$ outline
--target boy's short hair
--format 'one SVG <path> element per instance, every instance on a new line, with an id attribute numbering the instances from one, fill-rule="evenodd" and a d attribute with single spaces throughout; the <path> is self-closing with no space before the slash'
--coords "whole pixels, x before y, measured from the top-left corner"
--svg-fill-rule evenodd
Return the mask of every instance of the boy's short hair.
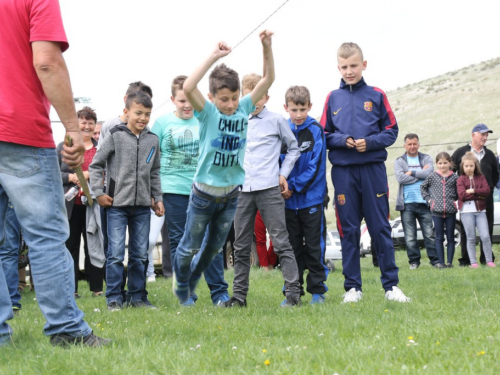
<path id="1" fill-rule="evenodd" d="M 139 91 L 142 92 L 146 93 L 151 99 L 153 96 L 152 89 L 141 81 L 137 81 L 130 84 L 127 90 L 126 95 L 127 96 Z"/>
<path id="2" fill-rule="evenodd" d="M 96 114 L 93 109 L 87 106 L 86 106 L 77 112 L 77 116 L 79 119 L 92 120 L 93 120 L 95 124 L 97 122 L 97 118 Z"/>
<path id="3" fill-rule="evenodd" d="M 304 86 L 292 86 L 287 89 L 285 96 L 285 103 L 288 105 L 289 102 L 293 102 L 294 104 L 301 105 L 305 106 L 311 104 L 310 93 L 308 89 Z"/>
<path id="4" fill-rule="evenodd" d="M 225 64 L 221 64 L 216 66 L 210 74 L 209 79 L 209 90 L 212 95 L 216 95 L 219 90 L 226 88 L 233 92 L 240 90 L 239 76 L 237 72 L 229 68 Z"/>
<path id="5" fill-rule="evenodd" d="M 246 75 L 245 75 L 242 80 L 242 90 L 248 90 L 253 91 L 253 90 L 261 79 L 262 79 L 262 76 L 255 73 L 251 73 Z"/>
<path id="6" fill-rule="evenodd" d="M 183 85 L 185 81 L 187 78 L 188 77 L 184 75 L 180 75 L 176 77 L 175 77 L 172 82 L 171 89 L 172 96 L 175 97 L 178 90 L 183 90 Z"/>
<path id="7" fill-rule="evenodd" d="M 363 53 L 360 47 L 355 43 L 350 42 L 346 42 L 341 45 L 338 50 L 337 57 L 340 58 L 346 59 L 352 56 L 357 53 L 361 56 L 361 60 L 364 61 L 363 54 Z"/>
<path id="8" fill-rule="evenodd" d="M 127 96 L 127 97 L 125 105 L 127 109 L 130 109 L 131 105 L 134 103 L 143 105 L 146 108 L 151 109 L 153 106 L 151 98 L 149 95 L 142 91 L 138 91 L 136 92 L 131 94 Z"/>

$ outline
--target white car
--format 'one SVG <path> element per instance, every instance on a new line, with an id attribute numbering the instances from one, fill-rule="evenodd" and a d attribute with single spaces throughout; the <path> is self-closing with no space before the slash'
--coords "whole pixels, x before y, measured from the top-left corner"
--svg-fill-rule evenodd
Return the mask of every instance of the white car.
<path id="1" fill-rule="evenodd" d="M 334 261 L 342 259 L 341 246 L 340 237 L 338 231 L 332 230 L 327 230 L 326 242 L 325 255 L 325 263 L 332 273 L 335 270 Z"/>

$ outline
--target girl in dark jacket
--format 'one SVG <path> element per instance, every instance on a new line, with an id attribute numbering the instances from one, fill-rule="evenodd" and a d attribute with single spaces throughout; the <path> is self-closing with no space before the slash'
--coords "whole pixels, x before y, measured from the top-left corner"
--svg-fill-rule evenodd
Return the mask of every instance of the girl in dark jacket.
<path id="1" fill-rule="evenodd" d="M 476 228 L 477 228 L 481 239 L 488 267 L 497 267 L 492 261 L 492 249 L 486 214 L 486 199 L 490 193 L 490 188 L 486 179 L 481 172 L 479 162 L 472 152 L 467 152 L 462 158 L 460 169 L 461 175 L 457 182 L 458 204 L 461 215 L 461 221 L 465 231 L 467 239 L 467 250 L 471 264 L 470 268 L 478 268 L 478 264 L 476 258 Z"/>
<path id="2" fill-rule="evenodd" d="M 438 268 L 453 268 L 452 264 L 455 247 L 454 234 L 457 209 L 455 202 L 457 198 L 457 184 L 458 176 L 452 170 L 452 161 L 450 155 L 445 152 L 441 152 L 436 157 L 436 165 L 437 169 L 426 178 L 421 186 L 421 192 L 422 196 L 429 204 L 432 215 L 436 233 L 436 248 L 439 259 L 439 263 Z M 447 257 L 448 263 L 444 265 L 444 232 L 446 226 L 447 250 Z"/>

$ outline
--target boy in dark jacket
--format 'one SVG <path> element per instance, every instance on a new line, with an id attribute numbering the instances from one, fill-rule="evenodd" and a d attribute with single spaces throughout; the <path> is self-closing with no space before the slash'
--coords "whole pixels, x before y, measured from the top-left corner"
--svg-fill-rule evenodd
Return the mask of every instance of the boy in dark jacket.
<path id="1" fill-rule="evenodd" d="M 365 218 L 374 247 L 378 250 L 379 265 L 382 275 L 381 279 L 385 292 L 386 299 L 401 302 L 410 301 L 398 287 L 398 268 L 395 262 L 389 217 L 388 185 L 385 164 L 387 153 L 386 148 L 395 143 L 398 133 L 397 122 L 384 92 L 378 88 L 367 86 L 363 79 L 362 74 L 367 65 L 360 47 L 354 43 L 344 43 L 338 50 L 338 69 L 342 76 L 340 89 L 332 91 L 327 97 L 321 122 L 326 134 L 326 142 L 332 167 L 332 179 L 335 190 L 335 206 L 339 233 L 341 237 L 343 273 L 345 277 L 344 287 L 346 291 L 343 303 L 358 302 L 362 297 L 362 286 L 359 250 L 361 219 Z"/>
<path id="2" fill-rule="evenodd" d="M 311 304 L 323 303 L 325 299 L 324 293 L 329 289 L 325 284 L 328 274 L 328 269 L 324 263 L 324 258 L 326 235 L 324 221 L 323 201 L 327 190 L 326 185 L 326 157 L 325 138 L 323 128 L 312 118 L 308 116 L 311 106 L 309 90 L 302 86 L 292 86 L 287 91 L 285 97 L 286 103 L 284 107 L 290 116 L 288 122 L 297 140 L 300 152 L 300 156 L 288 178 L 288 193 L 284 193 L 286 224 L 290 242 L 293 248 L 297 264 L 301 289 L 301 296 L 305 294 L 303 290 L 303 274 L 305 269 L 309 270 L 307 277 L 307 290 L 312 296 Z M 286 154 L 281 154 L 281 161 L 285 159 Z"/>
<path id="3" fill-rule="evenodd" d="M 89 168 L 91 185 L 99 204 L 106 209 L 108 225 L 108 249 L 106 271 L 106 295 L 108 308 L 111 312 L 122 308 L 123 303 L 121 287 L 127 225 L 129 230 L 128 294 L 130 298 L 129 305 L 133 307 L 150 307 L 140 300 L 145 286 L 145 273 L 150 225 L 150 206 L 159 217 L 164 214 L 161 185 L 159 173 L 160 165 L 159 140 L 157 136 L 146 128 L 150 118 L 152 105 L 151 98 L 143 91 L 127 96 L 125 113 L 128 118 L 128 123 L 113 127 L 97 152 Z M 103 191 L 103 169 L 107 168 L 106 179 L 107 195 Z"/>

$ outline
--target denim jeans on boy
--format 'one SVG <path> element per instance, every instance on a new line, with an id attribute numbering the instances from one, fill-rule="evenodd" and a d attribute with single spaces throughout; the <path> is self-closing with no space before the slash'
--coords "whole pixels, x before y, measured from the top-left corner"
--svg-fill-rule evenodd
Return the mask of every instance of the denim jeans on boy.
<path id="1" fill-rule="evenodd" d="M 207 275 L 206 271 L 214 259 L 219 254 L 231 227 L 236 209 L 239 192 L 236 190 L 223 197 L 213 197 L 195 190 L 193 186 L 188 205 L 185 229 L 181 240 L 175 252 L 175 259 L 173 263 L 173 267 L 178 285 L 182 287 L 190 285 L 190 291 L 193 292 L 200 277 L 205 270 L 205 279 Z M 221 257 L 214 267 L 220 267 L 223 273 L 223 262 Z M 220 275 L 209 273 L 208 278 L 215 277 L 220 277 Z M 224 287 L 227 291 L 227 284 L 224 280 Z"/>
<path id="2" fill-rule="evenodd" d="M 467 237 L 467 249 L 471 265 L 472 263 L 477 263 L 476 254 L 476 227 L 477 227 L 483 246 L 486 262 L 492 262 L 492 249 L 487 218 L 485 212 L 468 212 L 461 214 L 461 221 Z"/>
<path id="3" fill-rule="evenodd" d="M 428 206 L 424 203 L 405 203 L 404 208 L 401 212 L 401 220 L 403 227 L 409 262 L 409 264 L 416 264 L 420 265 L 421 255 L 420 249 L 417 238 L 417 220 L 418 220 L 424 240 L 426 251 L 431 264 L 434 265 L 439 262 L 436 250 L 436 245 L 434 229 L 432 217 Z"/>
<path id="4" fill-rule="evenodd" d="M 62 181 L 55 149 L 39 148 L 3 142 L 0 142 L 0 242 L 3 241 L 6 213 L 9 197 L 23 231 L 24 238 L 30 250 L 30 266 L 36 289 L 37 302 L 45 318 L 44 333 L 50 335 L 63 333 L 78 337 L 85 336 L 91 333 L 91 329 L 83 319 L 84 313 L 77 307 L 74 297 L 74 281 L 73 260 L 65 245 L 69 235 L 69 229 L 66 210 L 64 203 Z M 12 308 L 7 290 L 5 278 L 2 269 L 0 279 L 0 335 L 7 333 L 5 319 L 12 314 Z"/>
<path id="5" fill-rule="evenodd" d="M 434 223 L 436 235 L 436 249 L 439 259 L 439 263 L 444 264 L 444 231 L 446 226 L 447 252 L 447 263 L 452 263 L 455 249 L 454 232 L 456 219 L 455 215 L 451 215 L 446 217 L 441 217 L 433 216 L 432 218 Z"/>
<path id="6" fill-rule="evenodd" d="M 165 193 L 163 196 L 165 211 L 169 213 L 166 218 L 169 234 L 171 259 L 173 268 L 176 251 L 183 236 L 186 224 L 188 205 L 189 207 L 190 196 L 186 195 Z M 210 290 L 212 302 L 216 303 L 220 298 L 229 299 L 228 290 L 228 285 L 224 278 L 224 270 L 223 257 L 222 253 L 218 253 L 204 272 L 204 277 Z M 194 293 L 190 296 L 196 301 L 198 296 Z"/>
<path id="7" fill-rule="evenodd" d="M 18 289 L 19 281 L 18 262 L 19 258 L 20 236 L 20 225 L 17 219 L 13 206 L 9 203 L 6 215 L 4 239 L 5 238 L 3 245 L 0 245 L 0 257 L 9 292 L 12 307 L 21 308 L 20 299 L 21 301 L 21 295 Z"/>
<path id="8" fill-rule="evenodd" d="M 124 266 L 123 263 L 125 254 L 126 232 L 128 225 L 128 283 L 127 302 L 140 302 L 145 286 L 145 273 L 150 225 L 150 208 L 139 206 L 129 206 L 127 207 L 111 207 L 107 208 L 108 255 L 106 266 L 106 295 L 107 303 L 116 302 L 121 304 L 124 302 L 121 290 Z"/>

